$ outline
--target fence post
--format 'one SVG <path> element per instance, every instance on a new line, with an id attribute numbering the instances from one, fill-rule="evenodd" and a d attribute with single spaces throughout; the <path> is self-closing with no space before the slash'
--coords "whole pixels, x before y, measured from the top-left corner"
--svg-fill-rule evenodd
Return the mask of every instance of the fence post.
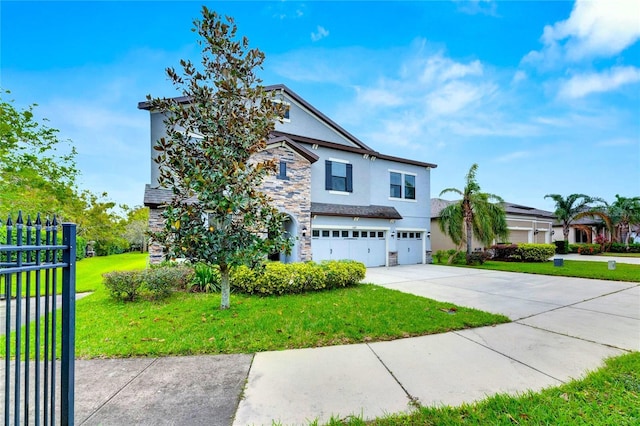
<path id="1" fill-rule="evenodd" d="M 62 262 L 69 265 L 62 270 L 62 340 L 61 365 L 61 425 L 74 425 L 74 375 L 75 353 L 75 323 L 76 273 L 76 224 L 63 223 L 63 245 L 68 246 L 63 252 Z"/>

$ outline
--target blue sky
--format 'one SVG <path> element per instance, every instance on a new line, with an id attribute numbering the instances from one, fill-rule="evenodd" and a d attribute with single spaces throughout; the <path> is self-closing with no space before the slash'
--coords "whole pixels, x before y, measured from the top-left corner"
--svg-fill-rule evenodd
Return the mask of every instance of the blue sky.
<path id="1" fill-rule="evenodd" d="M 585 193 L 612 201 L 616 195 L 640 196 L 640 2 L 633 0 L 537 2 L 504 1 L 342 2 L 308 1 L 247 2 L 135 1 L 122 2 L 44 1 L 1 1 L 0 87 L 10 90 L 18 107 L 38 103 L 37 113 L 77 146 L 82 187 L 97 193 L 106 191 L 115 202 L 140 206 L 145 184 L 149 182 L 149 115 L 136 107 L 147 96 L 177 96 L 163 73 L 167 66 L 177 67 L 181 58 L 197 61 L 200 56 L 191 22 L 200 15 L 201 4 L 235 18 L 240 34 L 249 37 L 251 46 L 261 49 L 267 57 L 262 75 L 265 84 L 283 83 L 372 148 L 384 153 L 439 164 L 432 172 L 432 197 L 448 186 L 462 188 L 465 174 L 473 163 L 479 163 L 478 179 L 482 189 L 514 202 L 553 211 L 553 203 L 543 198 L 546 193 Z"/>

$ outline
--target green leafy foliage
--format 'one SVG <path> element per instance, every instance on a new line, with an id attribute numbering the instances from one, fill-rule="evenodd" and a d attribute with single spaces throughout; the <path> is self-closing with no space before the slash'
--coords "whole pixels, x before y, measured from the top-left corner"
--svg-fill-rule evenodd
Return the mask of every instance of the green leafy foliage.
<path id="1" fill-rule="evenodd" d="M 610 252 L 615 253 L 640 253 L 640 244 L 629 244 L 627 247 L 625 244 L 621 243 L 612 243 L 610 247 Z"/>
<path id="2" fill-rule="evenodd" d="M 544 198 L 551 198 L 555 203 L 555 209 L 554 214 L 556 218 L 562 225 L 565 244 L 569 244 L 568 239 L 571 224 L 583 214 L 590 209 L 592 204 L 598 202 L 603 202 L 603 200 L 597 197 L 593 197 L 583 194 L 571 194 L 565 197 L 559 194 L 547 194 Z"/>
<path id="3" fill-rule="evenodd" d="M 188 289 L 189 291 L 210 293 L 208 292 L 220 292 L 221 288 L 221 278 L 218 266 L 210 266 L 204 263 L 199 263 L 193 266 L 194 272 L 193 278 L 188 285 Z"/>
<path id="4" fill-rule="evenodd" d="M 175 99 L 148 97 L 151 107 L 164 114 L 167 136 L 155 142 L 156 162 L 159 166 L 159 184 L 173 191 L 173 200 L 163 211 L 165 227 L 152 235 L 154 239 L 165 247 L 169 258 L 185 258 L 194 263 L 202 262 L 218 266 L 221 276 L 222 297 L 221 308 L 229 308 L 229 275 L 231 268 L 245 264 L 253 265 L 270 252 L 290 252 L 291 242 L 285 237 L 283 226 L 285 216 L 270 204 L 270 199 L 258 189 L 267 173 L 275 172 L 275 163 L 271 161 L 258 163 L 250 161 L 252 155 L 265 148 L 268 136 L 283 113 L 284 105 L 272 101 L 277 94 L 265 90 L 255 72 L 264 62 L 264 54 L 256 49 L 250 49 L 246 38 L 238 39 L 236 26 L 232 18 L 221 19 L 218 14 L 202 7 L 202 19 L 194 21 L 194 30 L 200 37 L 198 43 L 202 48 L 202 66 L 196 66 L 190 61 L 181 60 L 181 76 L 171 67 L 166 73 L 174 85 L 189 102 L 181 103 Z"/>
<path id="5" fill-rule="evenodd" d="M 436 263 L 445 264 L 466 264 L 466 253 L 459 250 L 453 249 L 447 250 L 438 250 L 434 255 L 434 259 Z"/>
<path id="6" fill-rule="evenodd" d="M 515 252 L 516 259 L 525 262 L 547 262 L 555 253 L 555 244 L 544 244 L 522 243 L 517 245 Z"/>
<path id="7" fill-rule="evenodd" d="M 577 252 L 582 255 L 592 255 L 599 254 L 601 251 L 601 245 L 599 244 L 581 244 Z"/>
<path id="8" fill-rule="evenodd" d="M 144 295 L 147 299 L 158 300 L 166 298 L 176 289 L 184 289 L 193 278 L 193 269 L 188 267 L 172 267 L 165 266 L 151 268 L 139 271 L 117 271 L 106 273 L 103 276 L 105 286 L 113 298 L 117 300 L 131 302 L 137 300 Z"/>
<path id="9" fill-rule="evenodd" d="M 293 294 L 319 290 L 340 288 L 355 285 L 365 278 L 366 269 L 363 263 L 347 260 L 339 261 L 325 261 L 320 264 L 313 262 L 286 264 L 272 262 L 265 264 L 263 268 L 253 270 L 245 266 L 234 268 L 231 275 L 231 283 L 233 288 L 247 294 L 270 295 Z"/>
<path id="10" fill-rule="evenodd" d="M 143 275 L 138 271 L 114 271 L 103 275 L 105 286 L 113 298 L 124 301 L 133 301 L 137 299 L 142 288 L 143 282 Z"/>

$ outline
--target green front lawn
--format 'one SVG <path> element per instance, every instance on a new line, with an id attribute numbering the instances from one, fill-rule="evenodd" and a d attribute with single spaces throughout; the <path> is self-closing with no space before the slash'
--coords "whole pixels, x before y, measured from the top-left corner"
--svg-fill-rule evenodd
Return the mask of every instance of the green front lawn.
<path id="1" fill-rule="evenodd" d="M 507 322 L 508 318 L 432 300 L 372 285 L 362 285 L 330 291 L 273 297 L 263 297 L 232 294 L 231 309 L 220 311 L 220 294 L 187 293 L 177 292 L 165 301 L 118 302 L 112 299 L 102 284 L 102 273 L 115 270 L 142 269 L 146 264 L 146 255 L 128 254 L 86 259 L 77 264 L 78 291 L 96 290 L 93 294 L 76 301 L 76 354 L 80 358 L 245 353 L 387 340 Z M 0 348 L 4 339 L 0 336 Z"/>
<path id="2" fill-rule="evenodd" d="M 547 389 L 537 393 L 530 392 L 520 396 L 495 395 L 475 404 L 466 404 L 459 407 L 428 408 L 422 407 L 411 415 L 394 415 L 368 422 L 355 418 L 344 420 L 332 420 L 329 425 L 361 425 L 384 426 L 409 425 L 565 425 L 640 425 L 640 353 L 636 352 L 607 360 L 604 367 L 581 380 L 573 381 L 561 386 Z"/>
<path id="3" fill-rule="evenodd" d="M 92 292 L 102 287 L 102 274 L 116 270 L 138 270 L 143 269 L 147 266 L 148 260 L 148 254 L 134 253 L 126 253 L 124 254 L 100 257 L 87 258 L 76 262 L 76 293 Z M 45 288 L 46 276 L 44 271 L 23 273 L 21 279 L 22 296 L 26 295 L 27 287 L 27 275 L 29 275 L 29 294 L 33 297 L 36 293 L 36 274 L 40 273 L 41 286 L 40 294 L 45 295 Z M 57 282 L 56 293 L 62 294 L 62 270 L 58 268 L 57 275 Z M 16 294 L 16 274 L 12 274 L 12 295 Z M 0 287 L 4 293 L 4 276 L 2 280 Z M 50 291 L 52 291 L 52 284 L 50 284 Z M 50 282 L 54 281 L 51 276 Z"/>
<path id="4" fill-rule="evenodd" d="M 564 260 L 564 266 L 560 267 L 555 267 L 553 261 L 549 261 L 541 263 L 532 263 L 493 261 L 486 261 L 485 264 L 469 266 L 473 268 L 526 273 L 548 275 L 574 277 L 633 282 L 640 282 L 640 265 L 625 264 L 617 262 L 615 270 L 608 270 L 608 262 L 579 261 L 571 260 Z M 453 266 L 462 266 L 467 267 L 467 265 L 450 265 Z M 446 265 L 446 262 L 441 264 Z"/>

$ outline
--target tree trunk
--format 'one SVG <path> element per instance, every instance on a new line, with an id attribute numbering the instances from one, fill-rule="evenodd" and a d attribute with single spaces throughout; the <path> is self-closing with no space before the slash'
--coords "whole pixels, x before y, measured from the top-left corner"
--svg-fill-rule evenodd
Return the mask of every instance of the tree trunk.
<path id="1" fill-rule="evenodd" d="M 220 309 L 228 309 L 230 306 L 230 291 L 229 270 L 226 265 L 220 267 L 221 279 L 221 304 Z"/>
<path id="2" fill-rule="evenodd" d="M 467 255 L 470 256 L 472 252 L 472 226 L 470 221 L 466 221 L 466 225 L 467 251 Z"/>

